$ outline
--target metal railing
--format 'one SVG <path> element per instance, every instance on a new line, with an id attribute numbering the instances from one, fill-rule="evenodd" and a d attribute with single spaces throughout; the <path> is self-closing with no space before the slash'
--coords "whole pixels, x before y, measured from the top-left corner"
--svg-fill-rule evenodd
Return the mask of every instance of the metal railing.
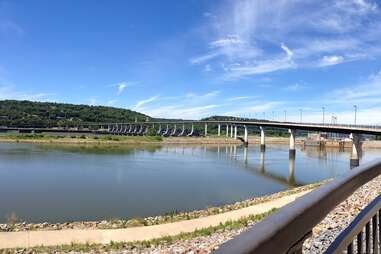
<path id="1" fill-rule="evenodd" d="M 221 245 L 219 249 L 214 252 L 215 254 L 230 253 L 242 254 L 245 253 L 266 254 L 271 253 L 277 254 L 292 253 L 302 253 L 303 242 L 310 236 L 313 228 L 321 221 L 339 204 L 350 196 L 354 191 L 374 178 L 381 174 L 381 160 L 377 160 L 354 169 L 347 174 L 338 178 L 299 198 L 295 201 L 285 206 L 272 215 L 266 218 L 235 238 Z"/>
<path id="2" fill-rule="evenodd" d="M 359 214 L 350 224 L 344 231 L 342 231 L 332 244 L 328 248 L 325 252 L 325 254 L 335 254 L 342 253 L 346 251 L 348 254 L 359 253 L 371 253 L 375 254 L 380 253 L 381 249 L 379 243 L 380 243 L 381 231 L 380 223 L 381 221 L 381 195 L 380 195 L 370 203 L 367 207 L 362 210 Z"/>

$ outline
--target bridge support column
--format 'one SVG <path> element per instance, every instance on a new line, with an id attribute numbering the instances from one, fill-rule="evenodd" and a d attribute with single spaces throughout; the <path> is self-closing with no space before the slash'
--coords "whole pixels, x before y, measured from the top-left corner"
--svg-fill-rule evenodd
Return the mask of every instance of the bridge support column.
<path id="1" fill-rule="evenodd" d="M 233 125 L 231 125 L 230 128 L 230 137 L 233 138 Z"/>
<path id="2" fill-rule="evenodd" d="M 350 166 L 351 168 L 359 166 L 359 159 L 360 147 L 359 136 L 360 135 L 351 133 L 350 136 L 350 137 L 352 141 L 352 150 L 350 158 Z"/>
<path id="3" fill-rule="evenodd" d="M 229 135 L 229 125 L 226 125 L 226 136 L 228 139 Z"/>
<path id="4" fill-rule="evenodd" d="M 218 124 L 218 136 L 222 135 L 221 134 L 221 124 Z"/>
<path id="5" fill-rule="evenodd" d="M 205 137 L 207 136 L 208 130 L 208 126 L 206 122 L 205 124 Z"/>
<path id="6" fill-rule="evenodd" d="M 290 142 L 289 146 L 290 144 L 289 151 L 289 157 L 290 159 L 295 158 L 296 151 L 295 148 L 295 131 L 293 129 L 289 129 L 290 137 Z"/>
<path id="7" fill-rule="evenodd" d="M 235 125 L 234 128 L 234 139 L 237 139 L 237 125 Z"/>
<path id="8" fill-rule="evenodd" d="M 248 129 L 246 125 L 244 127 L 244 145 L 247 146 L 248 146 Z"/>
<path id="9" fill-rule="evenodd" d="M 265 131 L 263 127 L 261 125 L 260 128 L 260 135 L 261 133 L 260 142 L 260 151 L 265 151 Z"/>

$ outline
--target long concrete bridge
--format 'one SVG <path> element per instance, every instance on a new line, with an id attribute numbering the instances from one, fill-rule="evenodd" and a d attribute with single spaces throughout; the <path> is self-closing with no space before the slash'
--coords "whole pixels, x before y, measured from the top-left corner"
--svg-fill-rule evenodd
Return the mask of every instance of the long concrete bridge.
<path id="1" fill-rule="evenodd" d="M 323 124 L 286 122 L 239 120 L 222 120 L 218 121 L 214 120 L 209 121 L 183 120 L 178 121 L 157 121 L 135 122 L 111 123 L 104 123 L 84 125 L 76 128 L 27 128 L 5 127 L 0 127 L 0 131 L 5 131 L 14 130 L 22 132 L 69 132 L 109 134 L 120 135 L 144 135 L 151 134 L 165 136 L 192 136 L 197 135 L 195 131 L 195 125 L 199 126 L 203 126 L 203 136 L 208 136 L 208 129 L 212 126 L 217 128 L 217 135 L 222 137 L 222 132 L 228 138 L 241 139 L 247 146 L 249 141 L 248 136 L 248 126 L 257 127 L 260 131 L 260 149 L 264 152 L 266 145 L 266 128 L 275 128 L 288 130 L 289 134 L 289 151 L 290 157 L 295 157 L 295 131 L 298 130 L 321 132 L 340 133 L 347 134 L 352 141 L 351 165 L 356 166 L 359 164 L 360 140 L 362 134 L 377 135 L 381 135 L 381 126 L 359 125 Z M 243 131 L 243 136 L 238 136 L 238 131 Z"/>
<path id="2" fill-rule="evenodd" d="M 295 131 L 299 130 L 321 132 L 340 133 L 347 134 L 352 141 L 351 166 L 358 166 L 359 162 L 360 144 L 360 134 L 381 135 L 381 126 L 359 125 L 318 124 L 310 123 L 281 122 L 261 121 L 255 121 L 229 120 L 227 121 L 165 121 L 141 122 L 108 124 L 106 131 L 114 134 L 137 135 L 145 135 L 151 127 L 157 135 L 170 136 L 190 136 L 194 135 L 194 125 L 203 125 L 203 136 L 208 136 L 208 127 L 213 126 L 217 126 L 217 135 L 221 136 L 224 129 L 226 137 L 235 138 L 233 139 L 242 138 L 245 145 L 248 145 L 248 127 L 253 126 L 258 127 L 260 131 L 260 149 L 264 152 L 266 145 L 266 128 L 270 128 L 287 129 L 289 133 L 289 151 L 290 157 L 295 157 Z M 238 137 L 238 131 L 243 129 L 243 137 Z"/>

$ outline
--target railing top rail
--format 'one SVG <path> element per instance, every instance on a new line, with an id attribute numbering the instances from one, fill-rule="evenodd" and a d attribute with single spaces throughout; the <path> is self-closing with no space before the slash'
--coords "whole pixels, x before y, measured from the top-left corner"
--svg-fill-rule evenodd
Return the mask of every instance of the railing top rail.
<path id="1" fill-rule="evenodd" d="M 291 246 L 295 246 L 311 232 L 312 228 L 318 224 L 332 209 L 352 194 L 357 189 L 371 180 L 381 174 L 381 160 L 376 160 L 354 169 L 346 175 L 339 177 L 332 181 L 307 194 L 282 208 L 272 215 L 266 218 L 235 238 L 222 245 L 215 253 L 235 253 L 239 254 L 248 253 L 262 254 L 273 253 L 287 253 Z"/>

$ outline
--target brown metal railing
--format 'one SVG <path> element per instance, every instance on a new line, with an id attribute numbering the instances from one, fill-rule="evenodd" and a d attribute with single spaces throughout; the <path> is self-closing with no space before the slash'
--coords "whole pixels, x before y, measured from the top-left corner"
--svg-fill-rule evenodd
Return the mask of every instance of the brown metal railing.
<path id="1" fill-rule="evenodd" d="M 380 253 L 380 245 L 381 229 L 380 225 L 381 213 L 381 195 L 380 195 L 370 203 L 367 207 L 363 209 L 344 231 L 342 231 L 332 244 L 328 248 L 325 252 L 325 254 L 332 254 L 345 253 L 345 250 L 348 254 L 359 253 L 371 253 L 376 254 Z"/>
<path id="2" fill-rule="evenodd" d="M 350 196 L 357 189 L 371 180 L 381 174 L 381 160 L 377 160 L 353 169 L 347 174 L 337 178 L 278 210 L 276 213 L 266 218 L 235 238 L 221 245 L 219 249 L 214 252 L 215 254 L 230 253 L 241 254 L 245 253 L 266 254 L 272 253 L 276 254 L 293 253 L 302 253 L 302 247 L 303 243 L 311 234 L 313 228 L 331 211 L 339 204 Z"/>

